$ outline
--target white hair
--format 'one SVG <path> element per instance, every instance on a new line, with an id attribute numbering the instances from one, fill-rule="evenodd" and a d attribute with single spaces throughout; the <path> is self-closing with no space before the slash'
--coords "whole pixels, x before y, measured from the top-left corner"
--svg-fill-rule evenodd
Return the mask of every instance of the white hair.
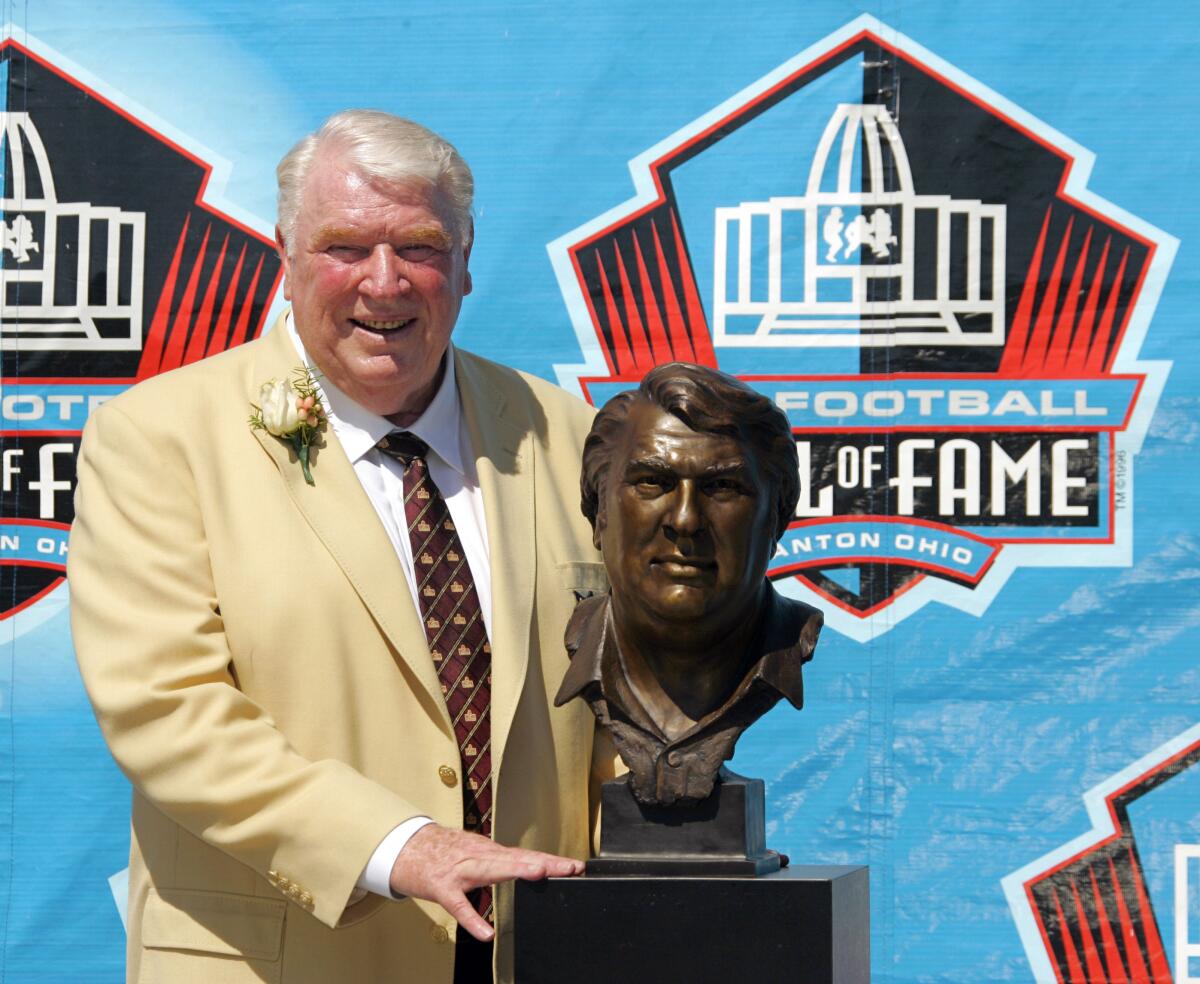
<path id="1" fill-rule="evenodd" d="M 469 244 L 472 229 L 471 212 L 474 189 L 473 175 L 464 159 L 448 141 L 416 122 L 378 110 L 350 109 L 331 116 L 315 132 L 304 137 L 282 158 L 276 170 L 278 186 L 278 220 L 289 255 L 294 248 L 295 229 L 307 177 L 319 154 L 334 154 L 366 178 L 389 184 L 399 184 L 417 179 L 428 181 L 443 193 L 451 209 L 451 232 L 460 243 Z"/>

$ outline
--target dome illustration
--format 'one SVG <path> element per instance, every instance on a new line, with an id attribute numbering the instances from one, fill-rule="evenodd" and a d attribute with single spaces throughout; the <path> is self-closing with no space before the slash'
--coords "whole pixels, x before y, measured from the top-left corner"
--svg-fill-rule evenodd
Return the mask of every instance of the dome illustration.
<path id="1" fill-rule="evenodd" d="M 884 105 L 838 104 L 815 147 L 803 196 L 782 196 L 715 209 L 713 335 L 715 347 L 824 347 L 914 344 L 997 346 L 1004 344 L 1005 205 L 918 193 L 899 129 Z M 755 258 L 766 255 L 766 269 L 755 269 Z M 952 282 L 951 266 L 966 271 Z M 918 263 L 926 273 L 918 282 Z"/>
<path id="2" fill-rule="evenodd" d="M 142 321 L 145 214 L 81 202 L 58 202 L 52 168 L 45 146 L 29 113 L 0 112 L 0 158 L 6 178 L 0 203 L 0 347 L 6 350 L 138 350 L 142 342 Z"/>

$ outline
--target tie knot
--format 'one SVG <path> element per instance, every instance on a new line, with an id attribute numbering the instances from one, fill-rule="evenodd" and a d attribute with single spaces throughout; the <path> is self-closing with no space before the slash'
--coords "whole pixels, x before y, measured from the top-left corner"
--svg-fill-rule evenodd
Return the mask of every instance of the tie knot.
<path id="1" fill-rule="evenodd" d="M 429 449 L 428 444 L 412 433 L 404 431 L 393 431 L 383 437 L 377 446 L 383 453 L 399 460 L 407 466 L 413 459 L 425 459 Z"/>

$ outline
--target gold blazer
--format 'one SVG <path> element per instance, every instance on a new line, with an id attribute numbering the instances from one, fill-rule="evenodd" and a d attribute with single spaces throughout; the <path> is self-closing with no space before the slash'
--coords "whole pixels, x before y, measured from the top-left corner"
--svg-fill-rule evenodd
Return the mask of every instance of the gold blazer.
<path id="1" fill-rule="evenodd" d="M 287 376 L 300 360 L 280 323 L 261 340 L 138 385 L 95 411 L 85 429 L 69 561 L 73 635 L 83 679 L 111 751 L 133 785 L 127 980 L 172 983 L 385 981 L 450 984 L 456 924 L 442 909 L 418 900 L 386 901 L 376 896 L 348 905 L 357 877 L 382 837 L 399 822 L 421 812 L 450 827 L 462 826 L 458 750 L 421 624 L 393 549 L 334 434 L 312 457 L 315 486 L 306 485 L 289 444 L 247 426 L 262 381 Z M 498 842 L 585 857 L 594 820 L 594 784 L 612 771 L 611 747 L 593 757 L 594 721 L 584 701 L 554 709 L 552 699 L 568 664 L 562 637 L 577 595 L 604 588 L 604 573 L 578 505 L 579 454 L 594 411 L 554 386 L 458 350 L 457 379 L 486 507 L 493 596 L 492 758 L 495 781 L 494 837 Z M 497 979 L 511 979 L 511 893 L 510 885 L 497 894 Z"/>

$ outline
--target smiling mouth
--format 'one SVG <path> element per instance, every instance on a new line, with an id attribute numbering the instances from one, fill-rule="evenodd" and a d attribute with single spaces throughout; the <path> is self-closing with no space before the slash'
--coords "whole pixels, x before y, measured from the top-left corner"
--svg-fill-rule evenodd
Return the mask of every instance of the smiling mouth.
<path id="1" fill-rule="evenodd" d="M 416 318 L 408 318 L 392 320 L 370 320 L 351 318 L 351 323 L 357 327 L 378 334 L 387 334 L 404 328 L 413 322 Z"/>

